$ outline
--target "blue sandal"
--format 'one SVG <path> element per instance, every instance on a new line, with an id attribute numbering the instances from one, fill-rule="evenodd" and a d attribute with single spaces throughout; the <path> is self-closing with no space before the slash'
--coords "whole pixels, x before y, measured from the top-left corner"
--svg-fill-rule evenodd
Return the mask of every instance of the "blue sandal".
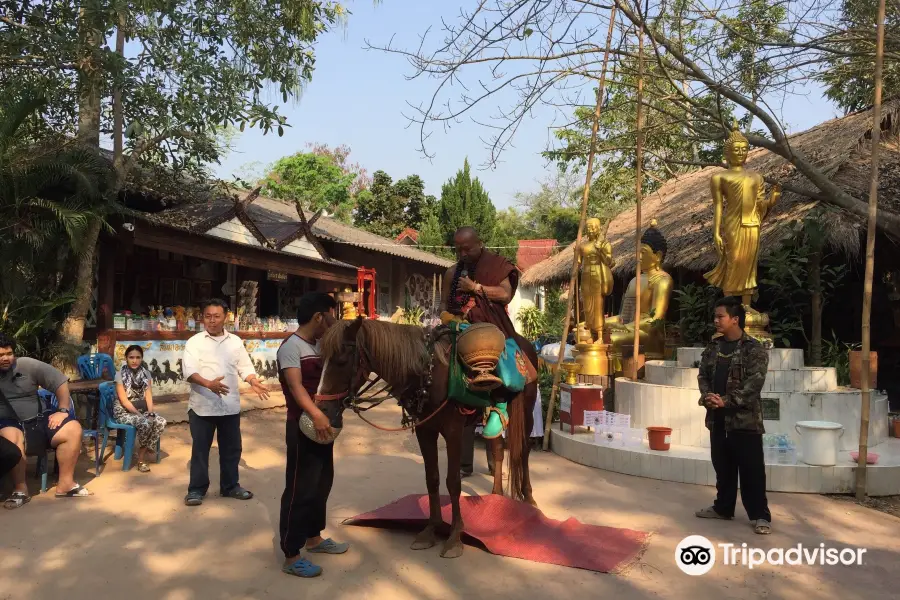
<path id="1" fill-rule="evenodd" d="M 323 569 L 304 558 L 299 558 L 292 563 L 286 561 L 281 569 L 285 573 L 299 577 L 306 578 L 311 578 L 321 575 Z"/>
<path id="2" fill-rule="evenodd" d="M 307 548 L 307 552 L 314 553 L 339 554 L 345 553 L 349 550 L 350 544 L 348 543 L 340 543 L 336 542 L 330 538 L 327 538 L 315 547 Z"/>

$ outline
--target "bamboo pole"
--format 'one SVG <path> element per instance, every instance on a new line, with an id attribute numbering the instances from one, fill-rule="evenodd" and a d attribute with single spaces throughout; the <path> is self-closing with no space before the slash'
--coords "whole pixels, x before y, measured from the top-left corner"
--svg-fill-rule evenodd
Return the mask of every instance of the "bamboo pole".
<path id="1" fill-rule="evenodd" d="M 543 450 L 548 450 L 551 430 L 556 399 L 558 395 L 561 365 L 564 360 L 567 343 L 567 334 L 571 323 L 572 303 L 577 293 L 576 284 L 578 267 L 577 252 L 581 242 L 586 219 L 587 208 L 593 172 L 593 163 L 596 151 L 596 141 L 605 89 L 607 67 L 615 22 L 616 8 L 614 4 L 610 10 L 609 27 L 596 100 L 586 172 L 586 180 L 583 192 L 579 225 L 574 250 L 563 332 L 551 390 L 551 395 L 548 406 L 543 442 Z"/>
<path id="2" fill-rule="evenodd" d="M 634 335 L 632 361 L 633 366 L 632 377 L 633 381 L 638 381 L 639 362 L 641 299 L 641 267 L 640 263 L 641 247 L 641 225 L 643 158 L 643 112 L 642 108 L 643 86 L 643 30 L 639 29 L 638 77 L 637 86 L 637 108 L 636 115 L 637 119 L 636 134 L 636 181 L 635 185 L 636 197 L 635 248 L 636 265 L 635 286 L 635 301 L 633 325 Z"/>
<path id="3" fill-rule="evenodd" d="M 856 474 L 856 497 L 859 502 L 865 498 L 867 487 L 867 456 L 870 409 L 870 360 L 871 338 L 871 312 L 874 266 L 874 253 L 877 217 L 877 203 L 879 176 L 879 163 L 882 93 L 884 42 L 885 0 L 880 0 L 878 9 L 873 118 L 868 220 L 863 305 L 861 332 L 862 336 L 861 413 L 859 439 L 859 453 Z"/>

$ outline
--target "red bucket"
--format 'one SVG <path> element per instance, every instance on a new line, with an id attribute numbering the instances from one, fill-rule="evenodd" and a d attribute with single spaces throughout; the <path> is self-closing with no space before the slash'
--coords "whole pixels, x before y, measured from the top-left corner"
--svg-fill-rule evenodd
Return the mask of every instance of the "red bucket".
<path id="1" fill-rule="evenodd" d="M 668 451 L 670 447 L 670 444 L 672 429 L 668 427 L 652 426 L 647 428 L 650 449 L 658 451 Z"/>

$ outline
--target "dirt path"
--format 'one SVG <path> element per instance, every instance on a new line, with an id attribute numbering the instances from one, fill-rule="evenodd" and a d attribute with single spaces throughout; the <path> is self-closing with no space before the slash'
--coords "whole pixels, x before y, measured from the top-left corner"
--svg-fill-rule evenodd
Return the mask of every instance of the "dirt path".
<path id="1" fill-rule="evenodd" d="M 732 522 L 702 522 L 692 516 L 695 509 L 711 503 L 713 488 L 650 480 L 591 469 L 539 451 L 532 460 L 536 500 L 548 516 L 655 532 L 642 563 L 623 576 L 607 575 L 493 556 L 469 546 L 460 560 L 441 560 L 437 548 L 420 553 L 408 549 L 413 534 L 339 525 L 342 520 L 410 493 L 424 493 L 423 469 L 413 437 L 403 434 L 381 434 L 350 417 L 337 445 L 336 480 L 331 498 L 328 534 L 354 544 L 347 556 L 321 558 L 326 574 L 308 582 L 282 574 L 276 534 L 284 465 L 283 448 L 284 411 L 279 409 L 244 414 L 242 484 L 257 494 L 249 503 L 210 496 L 201 508 L 183 507 L 190 447 L 185 425 L 172 426 L 163 439 L 163 461 L 149 474 L 120 471 L 121 463 L 109 459 L 105 473 L 88 484 L 95 495 L 89 499 L 57 500 L 50 494 L 36 497 L 24 509 L 0 512 L 0 599 L 120 598 L 203 599 L 377 598 L 382 599 L 523 598 L 782 598 L 803 600 L 895 597 L 900 586 L 900 518 L 815 495 L 770 494 L 776 532 L 767 538 L 753 535 L 743 514 Z M 702 578 L 681 574 L 674 562 L 674 546 L 689 534 L 701 534 L 716 542 L 746 543 L 762 548 L 829 545 L 867 547 L 862 567 L 834 566 L 759 567 L 753 570 L 718 565 Z M 463 481 L 464 493 L 485 495 L 490 489 L 482 450 L 478 448 L 476 475 Z M 378 418 L 388 425 L 397 417 L 385 410 Z M 212 490 L 217 490 L 219 474 L 211 472 Z"/>

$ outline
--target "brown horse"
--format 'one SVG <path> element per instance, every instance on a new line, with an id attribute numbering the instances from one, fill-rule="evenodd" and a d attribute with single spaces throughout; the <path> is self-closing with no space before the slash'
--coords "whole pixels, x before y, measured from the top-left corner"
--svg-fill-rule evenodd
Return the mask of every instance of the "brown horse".
<path id="1" fill-rule="evenodd" d="M 424 461 L 430 509 L 429 523 L 411 545 L 416 551 L 437 545 L 436 531 L 442 524 L 439 490 L 438 435 L 444 436 L 447 448 L 447 488 L 452 502 L 452 520 L 450 534 L 441 552 L 441 557 L 452 558 L 462 555 L 463 547 L 460 539 L 463 528 L 459 500 L 461 492 L 460 464 L 463 429 L 477 417 L 447 398 L 449 341 L 441 328 L 427 336 L 421 327 L 361 319 L 341 322 L 330 329 L 322 340 L 321 349 L 325 364 L 316 400 L 320 402 L 342 401 L 346 407 L 357 399 L 358 392 L 373 372 L 390 387 L 391 394 L 411 418 Z M 535 505 L 528 471 L 529 433 L 533 425 L 533 411 L 538 384 L 532 383 L 510 400 L 507 436 L 509 449 L 510 497 Z M 495 467 L 492 494 L 503 494 L 503 443 L 499 438 L 491 441 Z M 528 358 L 538 363 L 533 349 Z"/>

